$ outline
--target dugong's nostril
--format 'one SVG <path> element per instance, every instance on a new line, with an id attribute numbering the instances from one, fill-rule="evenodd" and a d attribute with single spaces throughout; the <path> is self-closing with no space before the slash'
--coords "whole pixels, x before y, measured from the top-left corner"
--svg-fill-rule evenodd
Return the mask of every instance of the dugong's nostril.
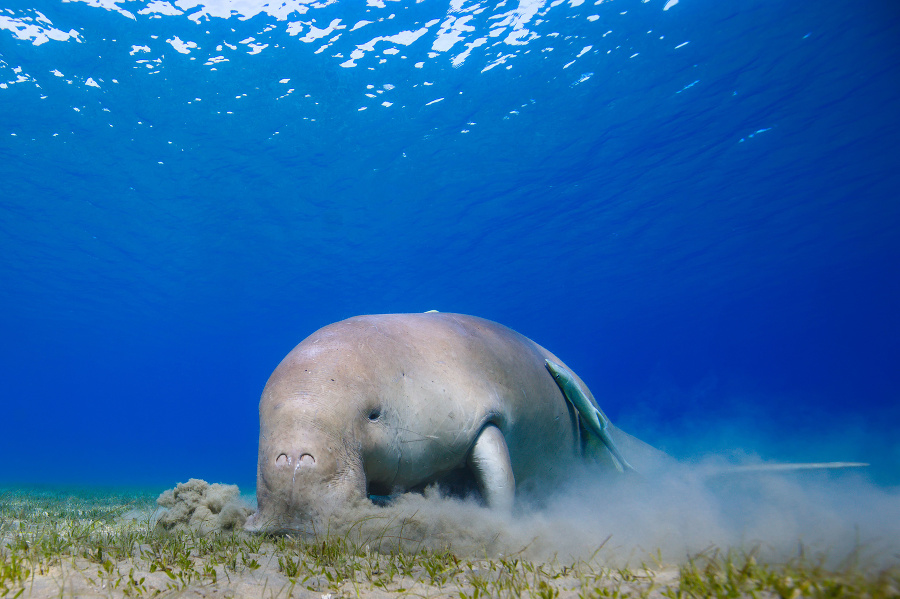
<path id="1" fill-rule="evenodd" d="M 277 456 L 275 461 L 276 465 L 281 466 L 290 465 L 291 459 L 286 453 L 282 453 Z"/>
<path id="2" fill-rule="evenodd" d="M 303 453 L 300 457 L 298 463 L 298 467 L 312 467 L 315 463 L 315 458 L 311 454 L 307 453 Z"/>

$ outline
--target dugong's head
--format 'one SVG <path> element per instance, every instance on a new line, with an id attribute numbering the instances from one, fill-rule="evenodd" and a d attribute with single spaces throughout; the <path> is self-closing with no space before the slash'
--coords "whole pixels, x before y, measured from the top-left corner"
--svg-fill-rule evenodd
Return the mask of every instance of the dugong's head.
<path id="1" fill-rule="evenodd" d="M 379 357 L 353 342 L 353 333 L 339 323 L 319 331 L 296 347 L 273 372 L 264 389 L 259 406 L 260 428 L 257 483 L 258 508 L 245 525 L 246 530 L 260 532 L 297 530 L 308 532 L 317 529 L 335 510 L 365 499 L 372 481 L 391 481 L 395 472 L 386 471 L 398 463 L 399 455 L 388 433 L 391 408 L 383 404 L 383 382 L 379 378 Z"/>

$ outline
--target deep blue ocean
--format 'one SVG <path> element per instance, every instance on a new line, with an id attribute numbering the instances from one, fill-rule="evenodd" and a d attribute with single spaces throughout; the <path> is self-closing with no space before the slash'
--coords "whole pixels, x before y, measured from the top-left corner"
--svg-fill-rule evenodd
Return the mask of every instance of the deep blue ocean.
<path id="1" fill-rule="evenodd" d="M 293 346 L 325 324 L 358 314 L 436 310 L 478 315 L 508 325 L 556 353 L 587 382 L 605 412 L 623 429 L 676 456 L 741 455 L 774 461 L 870 461 L 866 476 L 883 485 L 900 485 L 900 10 L 889 0 L 715 2 L 708 0 L 284 0 L 101 0 L 12 2 L 0 7 L 0 483 L 170 486 L 193 477 L 254 487 L 258 429 L 257 402 L 269 374 Z"/>

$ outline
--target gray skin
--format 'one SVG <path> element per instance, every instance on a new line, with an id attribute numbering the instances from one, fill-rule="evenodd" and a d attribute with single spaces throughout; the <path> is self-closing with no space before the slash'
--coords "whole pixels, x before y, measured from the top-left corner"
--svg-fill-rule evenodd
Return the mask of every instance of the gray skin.
<path id="1" fill-rule="evenodd" d="M 419 489 L 431 483 L 473 486 L 489 506 L 509 510 L 516 492 L 545 486 L 563 475 L 587 453 L 612 472 L 631 468 L 614 443 L 627 450 L 650 448 L 616 429 L 601 412 L 583 382 L 554 355 L 527 338 L 499 324 L 474 316 L 433 313 L 358 316 L 324 327 L 304 340 L 286 356 L 268 380 L 259 403 L 260 427 L 257 487 L 258 508 L 244 526 L 251 531 L 309 530 L 340 506 L 374 495 L 388 495 Z"/>

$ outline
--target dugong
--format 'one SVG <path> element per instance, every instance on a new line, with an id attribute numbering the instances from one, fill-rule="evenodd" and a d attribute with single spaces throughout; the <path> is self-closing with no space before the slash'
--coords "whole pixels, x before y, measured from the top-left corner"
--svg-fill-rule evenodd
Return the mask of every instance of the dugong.
<path id="1" fill-rule="evenodd" d="M 477 491 L 489 507 L 510 509 L 518 492 L 539 488 L 563 476 L 585 458 L 612 472 L 629 472 L 634 459 L 663 454 L 612 426 L 581 379 L 552 353 L 508 327 L 480 318 L 455 313 L 363 315 L 323 327 L 301 342 L 282 361 L 266 383 L 259 405 L 260 427 L 257 484 L 258 508 L 244 526 L 249 531 L 305 530 L 346 502 L 422 489 L 432 483 Z"/>

